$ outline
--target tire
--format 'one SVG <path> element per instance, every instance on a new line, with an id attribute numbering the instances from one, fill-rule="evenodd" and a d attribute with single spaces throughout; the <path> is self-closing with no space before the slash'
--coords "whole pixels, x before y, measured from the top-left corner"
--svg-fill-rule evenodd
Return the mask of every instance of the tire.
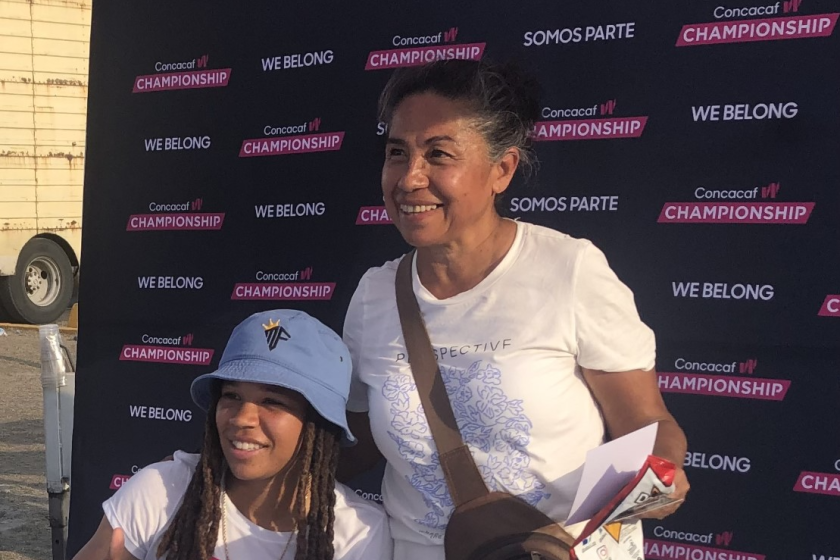
<path id="1" fill-rule="evenodd" d="M 72 267 L 68 257 L 61 247 L 48 239 L 36 238 L 29 241 L 20 252 L 14 276 L 0 277 L 0 305 L 12 321 L 33 324 L 44 324 L 56 321 L 65 311 L 69 305 L 73 292 L 74 283 Z"/>
<path id="2" fill-rule="evenodd" d="M 0 302 L 0 322 L 12 322 L 12 319 L 7 312 L 6 312 L 4 307 L 2 306 L 2 302 Z"/>

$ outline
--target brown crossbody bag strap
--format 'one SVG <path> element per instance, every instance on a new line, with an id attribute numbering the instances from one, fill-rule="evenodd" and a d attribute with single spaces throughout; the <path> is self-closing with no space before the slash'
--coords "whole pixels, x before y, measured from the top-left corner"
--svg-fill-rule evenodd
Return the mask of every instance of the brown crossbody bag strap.
<path id="1" fill-rule="evenodd" d="M 395 286 L 397 305 L 410 366 L 430 430 L 437 448 L 446 481 L 456 507 L 490 493 L 478 470 L 474 460 L 463 440 L 457 424 L 439 367 L 412 286 L 412 263 L 415 252 L 413 250 L 403 258 L 398 267 Z"/>
<path id="2" fill-rule="evenodd" d="M 411 270 L 414 252 L 404 256 L 398 267 L 395 283 L 397 305 L 410 366 L 430 430 L 437 448 L 447 485 L 455 507 L 447 524 L 443 543 L 447 560 L 569 560 L 574 538 L 541 511 L 521 499 L 506 492 L 489 491 L 468 448 L 463 441 L 420 309 L 413 291 Z"/>

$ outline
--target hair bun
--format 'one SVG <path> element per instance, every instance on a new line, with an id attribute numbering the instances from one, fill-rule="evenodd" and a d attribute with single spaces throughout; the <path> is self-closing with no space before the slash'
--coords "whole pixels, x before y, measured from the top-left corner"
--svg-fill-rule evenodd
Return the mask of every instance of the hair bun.
<path id="1" fill-rule="evenodd" d="M 518 115 L 520 119 L 532 126 L 539 119 L 540 111 L 540 102 L 542 95 L 542 88 L 540 83 L 534 75 L 524 70 L 521 65 L 513 62 L 507 62 L 496 65 L 484 62 L 489 70 L 497 74 L 509 93 L 507 102 L 510 106 L 510 110 Z"/>

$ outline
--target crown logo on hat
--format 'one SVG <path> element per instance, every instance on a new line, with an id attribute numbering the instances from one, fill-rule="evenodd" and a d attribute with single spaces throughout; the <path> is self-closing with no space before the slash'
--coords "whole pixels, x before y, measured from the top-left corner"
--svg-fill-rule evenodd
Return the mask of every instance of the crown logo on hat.
<path id="1" fill-rule="evenodd" d="M 273 351 L 279 342 L 288 340 L 292 337 L 287 330 L 281 326 L 279 321 L 275 321 L 270 318 L 268 324 L 263 324 L 266 340 L 270 350 Z"/>

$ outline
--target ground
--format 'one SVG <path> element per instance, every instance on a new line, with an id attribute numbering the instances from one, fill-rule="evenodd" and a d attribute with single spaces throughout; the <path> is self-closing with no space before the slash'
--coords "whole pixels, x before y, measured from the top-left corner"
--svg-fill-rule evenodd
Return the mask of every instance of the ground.
<path id="1" fill-rule="evenodd" d="M 43 412 L 43 392 L 40 382 L 40 355 L 38 330 L 6 328 L 6 336 L 0 335 L 0 560 L 50 560 L 52 556 L 51 547 L 51 534 L 48 518 L 48 498 L 46 488 Z M 74 334 L 63 333 L 62 338 L 75 359 L 76 344 Z"/>

